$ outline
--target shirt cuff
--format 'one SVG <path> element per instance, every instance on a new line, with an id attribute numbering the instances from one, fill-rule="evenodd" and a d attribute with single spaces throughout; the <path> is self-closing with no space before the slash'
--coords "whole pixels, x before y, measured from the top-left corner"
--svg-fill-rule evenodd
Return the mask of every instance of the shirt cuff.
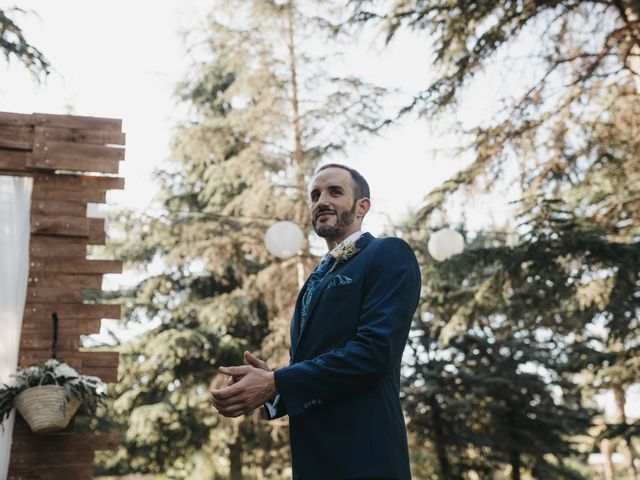
<path id="1" fill-rule="evenodd" d="M 275 417 L 277 414 L 277 406 L 281 397 L 278 393 L 275 398 L 271 401 L 269 401 L 265 402 L 265 406 L 271 418 Z"/>

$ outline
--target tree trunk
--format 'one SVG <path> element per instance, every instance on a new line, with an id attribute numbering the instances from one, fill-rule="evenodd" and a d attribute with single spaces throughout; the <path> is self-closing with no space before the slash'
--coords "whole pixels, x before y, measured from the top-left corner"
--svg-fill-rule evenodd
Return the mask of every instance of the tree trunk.
<path id="1" fill-rule="evenodd" d="M 294 174 L 294 179 L 296 187 L 300 188 L 303 193 L 302 198 L 305 198 L 306 184 L 305 178 L 306 168 L 304 161 L 302 138 L 302 130 L 299 106 L 299 99 L 297 69 L 297 62 L 294 29 L 294 1 L 290 0 L 288 4 L 287 13 L 287 27 L 290 77 L 291 89 L 291 101 L 292 123 L 294 138 L 294 149 L 292 161 L 292 167 Z M 305 219 L 298 219 L 302 222 Z"/>
<path id="2" fill-rule="evenodd" d="M 613 444 L 610 440 L 604 439 L 606 440 L 602 440 L 600 446 L 601 452 L 604 458 L 604 470 L 605 480 L 615 480 L 615 470 L 612 457 L 613 455 Z"/>
<path id="3" fill-rule="evenodd" d="M 230 464 L 230 480 L 243 480 L 242 471 L 242 451 L 243 449 L 240 436 L 239 434 L 237 438 L 233 444 L 229 446 L 230 452 L 229 456 Z"/>
<path id="4" fill-rule="evenodd" d="M 289 65 L 291 88 L 291 101 L 292 123 L 294 138 L 294 151 L 292 161 L 293 180 L 295 187 L 300 191 L 300 208 L 296 213 L 294 220 L 303 230 L 304 234 L 304 240 L 303 251 L 308 252 L 308 237 L 310 221 L 308 208 L 306 208 L 306 195 L 307 189 L 305 176 L 308 169 L 308 165 L 306 165 L 303 152 L 302 131 L 302 126 L 300 114 L 297 69 L 296 45 L 295 40 L 294 13 L 295 5 L 293 0 L 289 0 L 287 7 L 287 44 L 289 55 Z M 303 267 L 301 277 L 299 272 L 299 283 L 301 287 L 304 279 L 304 266 L 301 258 L 300 263 Z"/>
<path id="5" fill-rule="evenodd" d="M 294 26 L 294 17 L 293 13 L 294 7 L 294 2 L 290 0 L 288 4 L 288 23 L 287 27 L 288 39 L 289 63 L 291 87 L 291 104 L 293 116 L 294 138 L 294 148 L 293 167 L 299 172 L 304 173 L 303 160 L 301 122 L 299 110 L 298 88 L 297 77 L 297 61 L 295 49 Z M 299 176 L 298 181 L 302 180 Z M 304 185 L 304 179 L 301 183 Z"/>
<path id="6" fill-rule="evenodd" d="M 623 20 L 627 25 L 632 36 L 635 40 L 626 59 L 628 66 L 634 74 L 634 78 L 636 86 L 637 93 L 640 93 L 640 58 L 638 57 L 640 54 L 640 27 L 638 24 L 638 20 L 640 17 L 640 0 L 633 0 L 630 2 L 622 2 L 618 8 Z"/>
<path id="7" fill-rule="evenodd" d="M 620 424 L 625 425 L 627 424 L 625 409 L 626 398 L 624 388 L 618 385 L 612 387 L 614 395 L 617 416 L 617 420 Z M 630 478 L 634 480 L 638 479 L 638 473 L 635 464 L 635 453 L 629 437 L 624 439 L 627 449 L 627 456 L 630 472 Z"/>
<path id="8" fill-rule="evenodd" d="M 512 480 L 520 480 L 520 472 L 521 466 L 520 457 L 520 453 L 513 448 L 510 452 L 510 463 L 512 468 L 511 477 Z"/>
<path id="9" fill-rule="evenodd" d="M 431 405 L 433 413 L 434 427 L 434 442 L 436 449 L 436 454 L 440 468 L 440 480 L 452 480 L 450 466 L 447 456 L 444 440 L 444 433 L 442 427 L 439 407 L 434 397 L 431 397 Z"/>
<path id="10" fill-rule="evenodd" d="M 508 447 L 509 462 L 512 468 L 511 477 L 512 480 L 520 480 L 521 458 L 520 459 L 521 452 L 515 448 L 518 445 L 516 441 L 514 431 L 515 427 L 514 412 L 513 414 L 515 406 L 509 405 L 507 420 L 507 429 L 509 445 Z M 514 364 L 511 368 L 515 371 L 516 366 Z"/>

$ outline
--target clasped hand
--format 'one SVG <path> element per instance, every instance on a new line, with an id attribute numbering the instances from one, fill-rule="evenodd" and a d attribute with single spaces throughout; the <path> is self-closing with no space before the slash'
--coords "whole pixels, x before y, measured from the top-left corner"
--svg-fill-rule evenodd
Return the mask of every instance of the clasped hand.
<path id="1" fill-rule="evenodd" d="M 237 417 L 250 412 L 275 396 L 277 392 L 275 385 L 274 374 L 270 370 L 265 362 L 257 358 L 249 352 L 244 352 L 244 359 L 249 365 L 228 367 L 220 367 L 219 371 L 230 377 L 225 388 L 210 390 L 213 404 L 220 414 L 227 417 Z"/>

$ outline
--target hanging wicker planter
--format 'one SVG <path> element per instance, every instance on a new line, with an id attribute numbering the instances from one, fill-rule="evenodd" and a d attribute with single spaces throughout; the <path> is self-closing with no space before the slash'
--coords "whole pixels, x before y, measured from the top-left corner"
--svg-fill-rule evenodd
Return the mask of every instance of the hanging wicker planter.
<path id="1" fill-rule="evenodd" d="M 88 414 L 93 415 L 106 396 L 106 386 L 98 377 L 81 374 L 69 365 L 56 359 L 57 349 L 58 319 L 56 311 L 52 312 L 53 330 L 52 358 L 43 363 L 19 368 L 13 376 L 15 380 L 9 384 L 0 385 L 0 424 L 9 416 L 15 407 L 28 424 L 32 431 L 37 433 L 58 431 L 66 428 L 81 404 Z"/>
<path id="2" fill-rule="evenodd" d="M 18 411 L 26 421 L 33 432 L 49 432 L 61 430 L 66 428 L 80 406 L 81 402 L 78 398 L 72 396 L 70 400 L 66 401 L 65 398 L 66 393 L 65 388 L 55 385 L 47 385 L 28 388 L 20 393 L 15 399 L 15 406 Z"/>

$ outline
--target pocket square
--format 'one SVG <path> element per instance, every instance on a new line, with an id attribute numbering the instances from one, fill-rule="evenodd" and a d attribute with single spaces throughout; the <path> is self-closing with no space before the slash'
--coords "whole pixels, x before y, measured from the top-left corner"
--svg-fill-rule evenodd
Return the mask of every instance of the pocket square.
<path id="1" fill-rule="evenodd" d="M 336 275 L 329 283 L 327 288 L 331 288 L 339 286 L 347 285 L 353 283 L 353 281 L 351 278 L 344 275 Z"/>

